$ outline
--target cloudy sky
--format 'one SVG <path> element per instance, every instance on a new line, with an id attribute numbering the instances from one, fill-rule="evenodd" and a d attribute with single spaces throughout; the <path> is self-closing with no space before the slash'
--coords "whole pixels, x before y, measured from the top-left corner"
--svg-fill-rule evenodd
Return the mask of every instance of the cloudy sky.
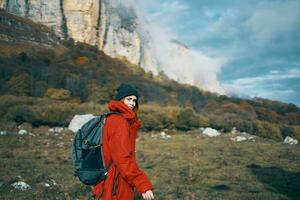
<path id="1" fill-rule="evenodd" d="M 294 0 L 221 0 L 139 0 L 139 4 L 144 9 L 147 20 L 167 33 L 169 37 L 177 40 L 185 44 L 194 51 L 198 51 L 212 59 L 221 60 L 219 68 L 216 72 L 218 81 L 227 94 L 236 95 L 244 97 L 261 97 L 288 102 L 300 105 L 300 0 Z"/>

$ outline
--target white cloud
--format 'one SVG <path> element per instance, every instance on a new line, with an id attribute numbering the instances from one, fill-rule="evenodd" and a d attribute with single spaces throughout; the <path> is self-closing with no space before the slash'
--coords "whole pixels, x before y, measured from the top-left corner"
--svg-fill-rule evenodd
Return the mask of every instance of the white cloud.
<path id="1" fill-rule="evenodd" d="M 246 22 L 246 27 L 251 31 L 251 35 L 258 43 L 263 44 L 271 41 L 275 39 L 281 38 L 288 39 L 295 30 L 299 29 L 300 21 L 300 14 L 299 10 L 300 6 L 300 1 L 274 1 L 276 2 L 265 4 L 267 3 L 258 4 L 257 8 L 253 11 Z"/>
<path id="2" fill-rule="evenodd" d="M 236 80 L 231 81 L 231 84 L 234 85 L 245 87 L 253 87 L 269 81 L 277 81 L 285 79 L 298 78 L 300 78 L 300 69 L 292 68 L 294 69 L 290 69 L 286 72 L 281 71 L 281 72 L 277 70 L 278 71 L 272 71 L 268 74 L 263 76 L 251 77 L 235 79 Z M 275 72 L 277 73 L 274 73 Z"/>
<path id="3" fill-rule="evenodd" d="M 248 94 L 252 96 L 260 96 L 265 97 L 270 94 L 274 96 L 282 94 L 288 95 L 297 90 L 294 86 L 288 87 L 275 82 L 285 83 L 290 79 L 295 78 L 299 78 L 299 70 L 295 68 L 287 70 L 292 67 L 285 67 L 286 71 L 282 70 L 277 70 L 279 66 L 291 66 L 295 67 L 299 66 L 299 56 L 296 55 L 300 48 L 298 41 L 300 29 L 300 1 L 294 0 L 254 0 L 250 2 L 241 1 L 237 2 L 233 1 L 224 1 L 220 2 L 212 1 L 192 3 L 194 1 L 164 0 L 166 1 L 159 0 L 153 1 L 145 0 L 146 4 L 151 5 L 151 21 L 157 27 L 161 28 L 154 36 L 156 40 L 156 51 L 161 56 L 166 58 L 166 50 L 170 49 L 168 42 L 163 42 L 163 38 L 168 39 L 177 39 L 191 45 L 193 53 L 190 53 L 192 65 L 186 68 L 186 72 L 180 71 L 180 67 L 184 60 L 179 57 L 174 58 L 173 61 L 165 65 L 173 67 L 170 74 L 176 71 L 188 78 L 187 72 L 194 75 L 190 80 L 196 81 L 200 85 L 205 85 L 208 89 L 210 85 L 217 84 L 213 88 L 224 88 L 229 93 Z M 216 74 L 224 74 L 227 80 L 221 87 Z M 261 75 L 262 69 L 263 66 L 271 71 L 267 74 Z M 249 77 L 253 72 L 259 75 L 256 77 Z M 270 85 L 274 87 L 269 93 Z M 252 69 L 247 69 L 250 65 Z"/>
<path id="4" fill-rule="evenodd" d="M 221 87 L 216 74 L 220 71 L 220 66 L 224 63 L 225 59 L 220 57 L 216 58 L 211 57 L 199 50 L 191 49 L 187 48 L 182 45 L 173 42 L 176 37 L 176 33 L 174 33 L 173 28 L 166 25 L 173 21 L 175 17 L 180 17 L 183 12 L 187 11 L 188 7 L 183 4 L 181 4 L 177 1 L 164 3 L 158 14 L 152 15 L 151 23 L 145 24 L 145 28 L 150 34 L 153 41 L 152 47 L 154 53 L 155 53 L 160 64 L 158 70 L 151 70 L 154 71 L 158 71 L 163 70 L 169 77 L 182 83 L 189 83 L 200 87 L 200 88 L 224 94 L 223 88 Z M 157 21 L 157 16 L 162 15 L 167 22 Z M 153 15 L 156 19 L 153 21 Z"/>
<path id="5" fill-rule="evenodd" d="M 230 81 L 222 85 L 224 87 L 227 94 L 235 96 L 245 97 L 246 95 L 252 97 L 261 97 L 273 99 L 282 99 L 284 96 L 298 93 L 292 88 L 287 89 L 282 86 L 281 81 L 296 78 L 300 78 L 300 69 L 293 68 L 286 71 L 274 70 L 270 71 L 270 73 L 262 76 L 252 77 L 241 78 Z"/>

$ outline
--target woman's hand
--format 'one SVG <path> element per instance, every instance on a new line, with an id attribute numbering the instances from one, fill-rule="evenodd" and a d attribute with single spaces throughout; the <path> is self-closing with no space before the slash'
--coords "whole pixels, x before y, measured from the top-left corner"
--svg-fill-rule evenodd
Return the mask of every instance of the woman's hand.
<path id="1" fill-rule="evenodd" d="M 152 190 L 149 190 L 144 193 L 142 195 L 145 200 L 150 200 L 154 199 L 154 196 Z"/>

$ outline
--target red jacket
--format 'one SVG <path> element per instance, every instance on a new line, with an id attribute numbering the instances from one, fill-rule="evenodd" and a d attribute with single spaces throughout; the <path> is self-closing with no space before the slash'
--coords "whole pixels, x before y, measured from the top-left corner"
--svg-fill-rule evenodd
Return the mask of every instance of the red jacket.
<path id="1" fill-rule="evenodd" d="M 141 194 L 153 188 L 151 183 L 145 173 L 139 169 L 136 161 L 135 150 L 135 143 L 137 135 L 137 131 L 141 124 L 141 121 L 138 121 L 136 113 L 127 106 L 122 101 L 111 101 L 108 105 L 109 110 L 119 112 L 122 114 L 114 114 L 107 117 L 104 127 L 103 138 L 103 145 L 104 159 L 106 167 L 111 159 L 113 163 L 109 170 L 105 181 L 98 183 L 92 190 L 95 195 L 103 200 L 134 200 L 134 187 L 137 192 Z"/>

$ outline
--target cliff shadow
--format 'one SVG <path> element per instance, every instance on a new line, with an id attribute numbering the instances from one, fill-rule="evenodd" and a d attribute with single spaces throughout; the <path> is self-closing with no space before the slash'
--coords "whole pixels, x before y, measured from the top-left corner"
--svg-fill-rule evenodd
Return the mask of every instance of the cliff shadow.
<path id="1" fill-rule="evenodd" d="M 268 189 L 274 192 L 284 195 L 290 199 L 295 200 L 300 198 L 300 172 L 289 172 L 277 167 L 263 167 L 256 164 L 251 164 L 246 167 L 256 176 L 260 182 L 264 184 Z"/>

